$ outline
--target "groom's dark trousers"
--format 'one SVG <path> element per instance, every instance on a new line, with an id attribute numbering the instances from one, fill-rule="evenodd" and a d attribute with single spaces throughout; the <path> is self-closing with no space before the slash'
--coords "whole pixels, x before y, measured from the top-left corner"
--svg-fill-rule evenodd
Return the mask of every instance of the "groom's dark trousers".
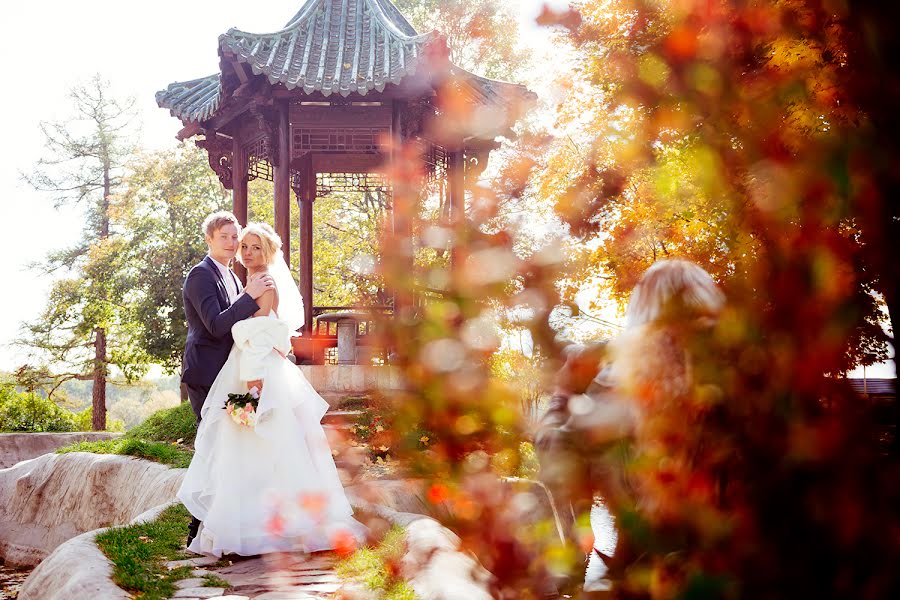
<path id="1" fill-rule="evenodd" d="M 233 344 L 231 329 L 234 324 L 253 315 L 260 308 L 249 295 L 242 294 L 231 305 L 222 273 L 208 255 L 204 260 L 193 267 L 186 278 L 183 288 L 183 299 L 188 331 L 182 365 L 182 382 L 185 386 L 199 426 L 204 402 L 216 377 L 226 361 Z M 197 533 L 201 522 L 194 516 L 189 526 L 188 545 Z M 237 289 L 241 287 L 235 278 Z"/>

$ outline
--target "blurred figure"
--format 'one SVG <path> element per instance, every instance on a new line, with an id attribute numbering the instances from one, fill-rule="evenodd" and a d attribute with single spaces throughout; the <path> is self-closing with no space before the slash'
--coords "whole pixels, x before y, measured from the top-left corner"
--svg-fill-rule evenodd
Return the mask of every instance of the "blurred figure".
<path id="1" fill-rule="evenodd" d="M 607 350 L 606 342 L 589 345 L 572 344 L 563 349 L 565 362 L 556 375 L 554 390 L 546 411 L 540 419 L 535 434 L 535 444 L 540 466 L 540 478 L 553 495 L 567 542 L 580 546 L 575 524 L 579 516 L 590 510 L 593 497 L 589 463 L 584 459 L 585 431 L 580 431 L 572 410 L 574 403 L 575 413 L 583 412 L 581 407 L 584 403 L 582 396 L 598 375 Z"/>
<path id="2" fill-rule="evenodd" d="M 626 314 L 626 326 L 621 335 L 607 346 L 569 348 L 565 363 L 557 375 L 557 384 L 551 403 L 536 432 L 536 448 L 541 467 L 540 477 L 554 495 L 567 541 L 583 551 L 591 550 L 590 511 L 595 494 L 601 496 L 615 517 L 651 506 L 638 506 L 640 480 L 630 467 L 643 442 L 653 437 L 657 414 L 669 413 L 694 393 L 699 381 L 707 380 L 706 360 L 697 360 L 698 354 L 711 352 L 708 336 L 724 306 L 724 297 L 708 273 L 695 264 L 682 260 L 663 260 L 650 267 L 634 289 Z M 636 557 L 629 535 L 620 528 L 613 557 L 596 552 L 605 561 L 613 578 L 621 577 L 624 568 Z M 597 374 L 589 382 L 584 379 L 592 372 Z"/>

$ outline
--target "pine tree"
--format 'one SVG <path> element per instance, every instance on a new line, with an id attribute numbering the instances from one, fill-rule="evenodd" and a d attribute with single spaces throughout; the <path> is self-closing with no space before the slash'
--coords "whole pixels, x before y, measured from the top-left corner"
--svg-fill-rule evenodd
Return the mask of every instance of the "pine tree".
<path id="1" fill-rule="evenodd" d="M 109 93 L 110 85 L 98 74 L 89 81 L 73 87 L 69 94 L 72 116 L 66 120 L 40 123 L 47 154 L 39 160 L 33 172 L 22 176 L 33 188 L 51 195 L 57 208 L 71 204 L 83 208 L 86 218 L 83 239 L 73 247 L 52 253 L 43 265 L 49 273 L 69 272 L 54 283 L 46 309 L 40 319 L 25 326 L 24 344 L 75 368 L 70 372 L 57 374 L 62 378 L 92 379 L 93 430 L 104 430 L 106 422 L 106 383 L 111 362 L 125 368 L 127 378 L 137 374 L 128 368 L 145 362 L 124 343 L 129 331 L 127 311 L 122 302 L 127 290 L 123 285 L 127 263 L 122 252 L 123 242 L 110 227 L 115 194 L 134 149 L 131 140 L 134 99 L 119 100 Z M 120 339 L 110 339 L 111 330 L 122 334 Z"/>

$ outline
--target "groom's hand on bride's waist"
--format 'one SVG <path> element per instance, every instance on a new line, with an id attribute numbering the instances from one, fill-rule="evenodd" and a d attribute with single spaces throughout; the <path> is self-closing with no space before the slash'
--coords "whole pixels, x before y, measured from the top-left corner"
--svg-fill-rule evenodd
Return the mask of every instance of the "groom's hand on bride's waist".
<path id="1" fill-rule="evenodd" d="M 268 274 L 260 274 L 249 279 L 247 285 L 244 289 L 245 293 L 255 300 L 259 298 L 263 293 L 275 286 L 273 278 Z"/>

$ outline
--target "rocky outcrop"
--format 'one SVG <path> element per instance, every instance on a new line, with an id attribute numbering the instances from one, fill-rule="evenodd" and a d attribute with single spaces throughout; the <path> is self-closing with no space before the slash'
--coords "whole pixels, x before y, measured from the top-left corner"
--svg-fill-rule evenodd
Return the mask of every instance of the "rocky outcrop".
<path id="1" fill-rule="evenodd" d="M 70 600 L 85 599 L 124 600 L 132 597 L 112 582 L 113 565 L 96 545 L 95 537 L 107 529 L 103 528 L 87 532 L 63 543 L 38 565 L 25 582 L 18 596 L 18 600 Z M 139 515 L 128 524 L 133 525 L 153 521 L 172 503 L 155 507 Z"/>
<path id="2" fill-rule="evenodd" d="M 132 597 L 112 582 L 112 564 L 94 543 L 94 537 L 107 529 L 99 529 L 79 535 L 56 548 L 27 578 L 18 595 L 18 600 L 66 600 L 85 599 L 124 600 Z"/>
<path id="3" fill-rule="evenodd" d="M 100 432 L 73 432 L 71 433 L 10 433 L 0 434 L 0 469 L 5 469 L 14 465 L 19 462 L 31 459 L 56 450 L 64 446 L 83 441 L 96 441 L 120 437 L 122 433 Z"/>
<path id="4" fill-rule="evenodd" d="M 47 454 L 0 471 L 0 557 L 9 565 L 33 566 L 37 564 L 61 544 L 83 533 L 109 526 L 127 524 L 147 510 L 170 502 L 175 496 L 184 474 L 184 469 L 172 469 L 156 463 L 124 456 L 71 453 L 67 454 Z"/>

